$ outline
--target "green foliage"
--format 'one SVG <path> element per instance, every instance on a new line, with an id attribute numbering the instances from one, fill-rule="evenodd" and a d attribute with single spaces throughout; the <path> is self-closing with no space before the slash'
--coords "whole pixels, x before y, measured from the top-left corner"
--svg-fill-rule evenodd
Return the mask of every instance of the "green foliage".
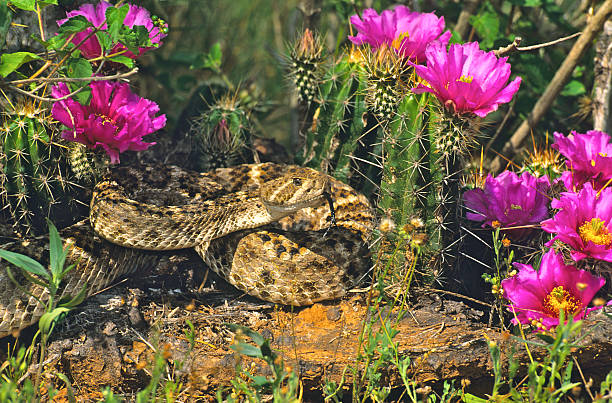
<path id="1" fill-rule="evenodd" d="M 227 396 L 223 396 L 224 391 L 217 390 L 217 401 L 236 402 L 240 401 L 261 402 L 263 393 L 271 393 L 275 403 L 287 402 L 291 403 L 301 401 L 301 388 L 299 378 L 293 370 L 285 366 L 281 357 L 270 348 L 269 341 L 258 333 L 246 327 L 234 324 L 226 324 L 235 334 L 235 342 L 230 346 L 233 350 L 244 356 L 263 360 L 268 366 L 272 372 L 272 376 L 254 375 L 239 366 L 237 368 L 237 375 L 232 381 L 232 390 Z M 244 337 L 250 338 L 255 346 L 244 341 Z"/>
<path id="2" fill-rule="evenodd" d="M 28 348 L 20 347 L 16 355 L 10 355 L 0 369 L 0 373 L 3 381 L 0 387 L 0 401 L 28 402 L 38 399 L 39 389 L 48 340 L 51 333 L 58 320 L 70 310 L 82 302 L 85 296 L 86 286 L 72 297 L 58 299 L 58 293 L 62 282 L 67 273 L 76 265 L 65 266 L 66 260 L 70 252 L 68 246 L 64 246 L 56 227 L 48 220 L 49 231 L 49 267 L 45 268 L 38 262 L 24 255 L 0 249 L 0 259 L 4 259 L 21 270 L 22 275 L 30 282 L 46 288 L 49 296 L 43 301 L 34 295 L 30 295 L 45 306 L 45 312 L 39 320 L 39 329 Z M 30 379 L 25 379 L 36 350 L 39 350 L 38 355 L 39 361 L 34 380 L 34 387 Z M 66 384 L 70 401 L 74 401 L 73 392 L 68 378 L 62 374 L 55 374 L 60 380 Z M 19 283 L 9 267 L 6 267 L 7 273 L 16 286 L 28 295 L 27 290 Z M 51 388 L 47 391 L 49 400 L 53 397 L 55 390 Z M 40 335 L 40 343 L 37 342 Z"/>
<path id="3" fill-rule="evenodd" d="M 29 52 L 16 52 L 11 54 L 6 53 L 1 56 L 0 67 L 0 76 L 5 77 L 12 73 L 24 64 L 34 60 L 41 60 L 41 57 L 33 53 Z"/>
<path id="4" fill-rule="evenodd" d="M 573 350 L 579 346 L 580 341 L 584 336 L 580 336 L 582 325 L 582 321 L 575 321 L 571 317 L 566 323 L 563 311 L 561 311 L 560 322 L 552 334 L 542 333 L 536 334 L 540 341 L 527 341 L 524 336 L 520 337 L 513 336 L 514 341 L 523 344 L 530 358 L 526 383 L 515 382 L 519 366 L 515 358 L 516 354 L 516 345 L 512 344 L 507 355 L 509 362 L 507 373 L 504 377 L 503 364 L 500 347 L 493 341 L 488 342 L 495 376 L 495 381 L 490 398 L 486 400 L 470 394 L 464 394 L 463 399 L 467 402 L 484 402 L 488 401 L 503 402 L 522 402 L 526 401 L 545 402 L 554 402 L 565 401 L 569 393 L 575 388 L 582 384 L 578 382 L 572 382 L 572 373 L 575 363 L 569 359 Z M 540 359 L 535 359 L 530 352 L 529 345 L 546 351 Z M 610 386 L 604 382 L 601 387 L 603 396 L 605 389 Z M 610 373 L 607 379 L 612 379 Z"/>
<path id="5" fill-rule="evenodd" d="M 517 37 L 522 37 L 521 46 L 528 46 L 544 43 L 573 34 L 583 29 L 586 9 L 582 7 L 580 2 L 571 0 L 560 2 L 552 0 L 505 0 L 497 2 L 479 2 L 480 6 L 470 20 L 473 31 L 463 41 L 478 40 L 482 49 L 489 50 L 505 46 Z M 513 107 L 517 115 L 511 115 L 505 126 L 505 130 L 494 140 L 494 147 L 501 146 L 533 109 L 534 105 L 549 84 L 558 68 L 565 59 L 575 39 L 529 52 L 516 52 L 509 55 L 513 73 L 523 77 L 520 90 L 516 95 Z M 593 51 L 589 50 L 582 59 L 580 69 L 584 69 L 584 74 L 580 78 L 575 77 L 567 84 L 562 92 L 563 96 L 557 98 L 550 109 L 533 131 L 538 142 L 548 132 L 558 131 L 566 133 L 573 129 L 582 132 L 592 129 L 592 123 L 589 116 L 590 111 L 576 111 L 581 99 L 590 93 L 593 80 Z M 448 0 L 437 6 L 438 14 L 446 16 L 446 21 L 453 21 L 457 16 L 452 11 L 455 6 Z M 487 128 L 486 132 L 491 134 L 495 132 L 495 128 Z M 459 13 L 462 7 L 458 7 L 454 12 Z"/>
<path id="6" fill-rule="evenodd" d="M 68 246 L 64 247 L 58 231 L 52 223 L 48 220 L 49 234 L 49 269 L 44 268 L 40 263 L 29 257 L 18 253 L 0 249 L 0 258 L 4 259 L 19 268 L 26 279 L 47 289 L 49 294 L 48 301 L 42 302 L 46 307 L 45 312 L 39 322 L 39 328 L 44 338 L 48 337 L 58 319 L 68 311 L 82 302 L 85 296 L 86 285 L 73 297 L 58 300 L 57 296 L 60 289 L 60 285 L 67 273 L 74 269 L 75 264 L 65 267 L 66 259 L 70 252 Z M 22 287 L 15 279 L 11 269 L 7 267 L 8 276 L 15 282 L 17 287 Z M 27 293 L 26 289 L 22 290 Z"/>

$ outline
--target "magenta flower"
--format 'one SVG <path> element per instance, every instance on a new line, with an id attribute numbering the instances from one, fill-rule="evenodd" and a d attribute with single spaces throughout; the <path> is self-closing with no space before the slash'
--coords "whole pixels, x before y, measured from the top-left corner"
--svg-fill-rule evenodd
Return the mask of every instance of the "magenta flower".
<path id="1" fill-rule="evenodd" d="M 470 212 L 465 213 L 467 218 L 474 221 L 484 221 L 483 226 L 492 226 L 495 220 L 503 227 L 527 226 L 537 224 L 547 217 L 549 200 L 547 195 L 550 185 L 547 175 L 539 178 L 533 176 L 527 172 L 523 172 L 519 178 L 516 173 L 506 170 L 495 178 L 490 175 L 487 176 L 483 189 L 475 189 L 466 191 L 463 195 L 464 205 Z M 508 235 L 515 239 L 522 238 L 530 233 L 532 228 L 516 228 L 507 231 Z"/>
<path id="2" fill-rule="evenodd" d="M 111 163 L 119 163 L 119 154 L 127 150 L 141 151 L 156 143 L 142 143 L 142 137 L 166 126 L 166 115 L 155 116 L 160 110 L 156 103 L 141 97 L 131 92 L 127 83 L 122 83 L 103 81 L 95 81 L 90 83 L 92 93 L 89 105 L 83 105 L 70 98 L 53 103 L 52 116 L 68 128 L 62 132 L 62 137 L 67 140 L 81 143 L 94 149 L 101 145 L 110 157 Z M 71 93 L 65 83 L 60 83 L 51 89 L 53 97 L 59 98 Z"/>
<path id="3" fill-rule="evenodd" d="M 400 5 L 391 10 L 385 10 L 380 15 L 373 9 L 364 9 L 361 19 L 358 14 L 350 17 L 350 21 L 357 29 L 357 35 L 347 37 L 358 46 L 367 43 L 374 49 L 386 44 L 394 48 L 404 57 L 416 63 L 425 61 L 425 49 L 430 42 L 437 40 L 447 45 L 451 35 L 450 31 L 442 32 L 445 26 L 444 17 L 439 18 L 433 13 L 427 13 L 411 12 L 408 7 Z"/>
<path id="4" fill-rule="evenodd" d="M 510 301 L 509 310 L 517 315 L 511 320 L 515 325 L 519 323 L 535 325 L 540 330 L 547 330 L 559 324 L 559 314 L 562 309 L 566 317 L 573 316 L 575 320 L 580 320 L 589 312 L 597 308 L 586 308 L 596 293 L 605 283 L 605 279 L 593 275 L 587 271 L 578 269 L 573 266 L 565 265 L 561 254 L 557 254 L 551 248 L 542 258 L 539 270 L 534 270 L 531 265 L 513 263 L 519 270 L 518 274 L 502 281 L 503 297 Z"/>
<path id="5" fill-rule="evenodd" d="M 123 24 L 129 28 L 136 26 L 144 26 L 148 31 L 153 47 L 139 48 L 139 52 L 136 56 L 131 52 L 127 50 L 123 44 L 119 43 L 114 44 L 108 54 L 114 54 L 123 51 L 122 55 L 134 59 L 141 55 L 148 50 L 161 45 L 161 40 L 166 36 L 165 29 L 161 30 L 152 20 L 148 11 L 141 7 L 130 4 L 128 4 L 130 8 L 124 20 Z M 105 13 L 108 8 L 113 6 L 104 0 L 96 5 L 90 4 L 84 4 L 79 9 L 68 12 L 66 19 L 56 20 L 59 26 L 63 25 L 69 19 L 78 16 L 83 16 L 96 27 L 102 25 L 100 29 L 103 35 L 108 28 L 105 22 Z M 90 59 L 102 56 L 102 48 L 96 35 L 93 35 L 80 46 L 81 53 L 85 58 Z M 72 43 L 77 44 L 87 37 L 93 30 L 93 28 L 89 28 L 76 34 L 72 40 Z"/>
<path id="6" fill-rule="evenodd" d="M 551 147 L 558 150 L 558 152 L 567 158 L 566 164 L 569 171 L 562 174 L 562 179 L 567 189 L 571 191 L 579 190 L 584 184 L 588 182 L 592 184 L 594 189 L 599 190 L 612 178 L 612 144 L 610 141 L 610 137 L 607 133 L 592 130 L 584 134 L 573 131 L 566 138 L 562 133 L 554 132 L 555 143 Z"/>
<path id="7" fill-rule="evenodd" d="M 551 207 L 561 210 L 552 218 L 542 222 L 542 229 L 550 233 L 556 233 L 555 237 L 546 245 L 550 245 L 557 239 L 571 247 L 570 253 L 575 262 L 587 257 L 612 262 L 612 188 L 606 188 L 598 192 L 587 182 L 579 192 L 562 192 L 560 199 L 552 200 Z"/>
<path id="8" fill-rule="evenodd" d="M 497 58 L 493 52 L 485 52 L 480 50 L 477 42 L 462 44 L 453 44 L 448 51 L 443 43 L 433 42 L 426 49 L 427 66 L 414 65 L 416 72 L 424 82 L 413 88 L 413 92 L 418 93 L 429 92 L 435 95 L 445 108 L 456 114 L 472 113 L 482 117 L 497 109 L 499 105 L 510 101 L 519 88 L 521 81 L 519 76 L 507 85 L 511 73 L 510 64 L 506 63 L 507 58 Z"/>

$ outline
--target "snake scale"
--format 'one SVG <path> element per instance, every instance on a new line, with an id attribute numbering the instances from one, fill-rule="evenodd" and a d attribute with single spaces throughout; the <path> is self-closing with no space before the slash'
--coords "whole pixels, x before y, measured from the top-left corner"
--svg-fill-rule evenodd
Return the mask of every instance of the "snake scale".
<path id="1" fill-rule="evenodd" d="M 95 189 L 90 208 L 90 217 L 61 231 L 61 236 L 70 248 L 68 262 L 77 266 L 67 275 L 57 295 L 74 296 L 85 286 L 87 297 L 112 284 L 118 278 L 139 270 L 151 269 L 159 258 L 159 251 L 194 247 L 208 266 L 240 290 L 267 301 L 297 306 L 340 297 L 361 278 L 369 267 L 367 243 L 373 222 L 373 216 L 369 200 L 345 184 L 313 169 L 269 163 L 258 163 L 218 169 L 205 173 L 197 173 L 170 166 L 143 166 L 115 168 Z M 15 333 L 37 321 L 44 312 L 44 304 L 50 296 L 45 288 L 25 280 L 18 269 L 11 268 L 19 287 L 7 276 L 6 261 L 0 261 L 0 337 Z M 31 256 L 44 264 L 48 263 L 48 245 L 45 238 L 2 246 Z"/>

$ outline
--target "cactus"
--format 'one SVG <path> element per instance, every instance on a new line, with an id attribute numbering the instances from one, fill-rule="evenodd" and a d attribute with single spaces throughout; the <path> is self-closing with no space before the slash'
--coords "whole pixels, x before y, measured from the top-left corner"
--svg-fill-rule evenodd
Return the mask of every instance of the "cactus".
<path id="1" fill-rule="evenodd" d="M 98 152 L 93 151 L 83 144 L 76 142 L 70 142 L 68 145 L 68 155 L 67 157 L 71 171 L 78 181 L 88 185 L 96 182 L 105 172 L 109 165 L 109 159 Z"/>
<path id="2" fill-rule="evenodd" d="M 378 197 L 378 207 L 380 215 L 394 224 L 395 230 L 378 233 L 393 243 L 402 237 L 411 239 L 404 246 L 399 260 L 392 261 L 395 266 L 411 263 L 413 248 L 417 245 L 421 253 L 420 263 L 431 281 L 442 272 L 441 268 L 452 264 L 459 238 L 458 212 L 460 193 L 459 181 L 468 148 L 474 141 L 476 129 L 471 122 L 435 109 L 427 94 L 415 95 L 407 90 L 414 82 L 412 72 L 392 48 L 382 46 L 374 52 L 367 48 L 360 51 L 353 49 L 341 53 L 336 62 L 329 64 L 318 84 L 317 110 L 312 124 L 305 134 L 304 148 L 298 151 L 298 162 L 327 172 L 339 179 L 349 183 L 371 197 Z"/>
<path id="3" fill-rule="evenodd" d="M 2 117 L 2 132 L 0 136 L 0 195 L 4 209 L 18 234 L 33 235 L 44 232 L 46 228 L 45 218 L 51 216 L 56 223 L 71 219 L 70 209 L 66 207 L 69 200 L 68 196 L 72 184 L 69 180 L 65 164 L 65 147 L 56 142 L 54 126 L 46 110 L 38 108 L 32 102 L 15 108 L 11 111 L 4 111 Z"/>
<path id="4" fill-rule="evenodd" d="M 252 161 L 252 147 L 249 111 L 240 105 L 237 96 L 232 96 L 225 94 L 210 109 L 205 111 L 193 121 L 189 133 L 193 143 L 191 160 L 194 169 L 205 171 L 220 167 L 224 167 Z"/>
<path id="5" fill-rule="evenodd" d="M 324 60 L 322 40 L 318 34 L 314 34 L 307 28 L 302 35 L 290 49 L 288 59 L 290 66 L 290 74 L 293 82 L 297 90 L 299 101 L 309 106 L 311 105 L 317 95 L 320 81 L 321 66 Z"/>

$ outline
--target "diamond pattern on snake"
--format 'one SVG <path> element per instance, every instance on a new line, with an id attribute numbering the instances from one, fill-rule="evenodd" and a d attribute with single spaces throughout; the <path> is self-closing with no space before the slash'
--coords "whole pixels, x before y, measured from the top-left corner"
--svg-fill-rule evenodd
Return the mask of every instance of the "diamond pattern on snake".
<path id="1" fill-rule="evenodd" d="M 269 163 L 259 163 L 219 169 L 205 173 L 190 172 L 173 166 L 156 165 L 114 168 L 109 175 L 96 186 L 92 199 L 89 218 L 61 231 L 62 238 L 70 245 L 69 263 L 78 264 L 66 277 L 58 296 L 74 296 L 85 286 L 89 296 L 110 285 L 120 277 L 153 266 L 159 255 L 156 251 L 195 248 L 208 267 L 247 294 L 275 303 L 298 306 L 343 296 L 364 274 L 370 266 L 368 255 L 368 242 L 374 218 L 369 200 L 349 186 L 324 174 L 309 168 Z M 17 288 L 7 274 L 5 261 L 0 261 L 0 338 L 35 323 L 44 312 L 43 303 L 48 300 L 48 292 L 42 287 L 25 280 L 16 267 L 11 269 L 21 286 Z M 26 244 L 18 243 L 8 246 L 11 250 L 29 255 L 45 264 L 48 254 L 46 239 L 35 239 Z"/>

